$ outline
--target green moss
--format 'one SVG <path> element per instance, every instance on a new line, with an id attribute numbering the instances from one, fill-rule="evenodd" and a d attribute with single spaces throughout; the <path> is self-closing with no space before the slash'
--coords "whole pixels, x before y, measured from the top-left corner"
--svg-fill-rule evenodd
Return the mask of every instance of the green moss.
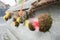
<path id="1" fill-rule="evenodd" d="M 38 29 L 42 32 L 46 32 L 49 31 L 50 27 L 51 29 L 52 21 L 53 21 L 50 15 L 46 14 L 43 14 L 39 16 L 38 19 L 38 20 L 40 24 L 40 29 Z M 43 20 L 42 21 L 42 19 L 43 19 Z"/>
<path id="2" fill-rule="evenodd" d="M 32 31 L 36 30 L 35 29 L 32 24 L 33 23 L 29 23 L 29 29 Z"/>

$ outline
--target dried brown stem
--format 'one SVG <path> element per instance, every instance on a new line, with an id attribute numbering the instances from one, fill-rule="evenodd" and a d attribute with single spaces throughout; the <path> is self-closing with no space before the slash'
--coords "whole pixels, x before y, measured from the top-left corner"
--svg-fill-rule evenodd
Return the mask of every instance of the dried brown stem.
<path id="1" fill-rule="evenodd" d="M 42 2 L 45 0 L 41 0 L 39 2 L 35 1 L 35 2 L 31 4 L 31 6 L 27 11 L 28 15 L 32 14 L 39 9 L 41 9 L 49 6 L 52 5 L 60 3 L 60 0 L 46 0 L 44 1 L 46 2 Z"/>

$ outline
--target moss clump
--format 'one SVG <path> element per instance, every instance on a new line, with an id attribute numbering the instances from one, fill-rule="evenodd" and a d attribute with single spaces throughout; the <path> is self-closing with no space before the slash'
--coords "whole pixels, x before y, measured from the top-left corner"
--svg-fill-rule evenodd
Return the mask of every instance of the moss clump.
<path id="1" fill-rule="evenodd" d="M 51 28 L 52 22 L 53 21 L 50 15 L 46 14 L 42 14 L 38 16 L 38 21 L 40 25 L 39 27 L 39 31 L 44 32 L 50 31 L 48 30 Z"/>
<path id="2" fill-rule="evenodd" d="M 14 26 L 18 27 L 19 25 L 19 23 L 15 21 L 14 24 Z"/>
<path id="3" fill-rule="evenodd" d="M 29 23 L 29 29 L 32 31 L 36 30 L 35 29 L 32 24 L 33 23 Z"/>

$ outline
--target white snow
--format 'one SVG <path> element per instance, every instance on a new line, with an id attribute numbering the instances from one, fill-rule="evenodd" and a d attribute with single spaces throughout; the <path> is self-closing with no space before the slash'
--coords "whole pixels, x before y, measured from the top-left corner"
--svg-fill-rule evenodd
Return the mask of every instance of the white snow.
<path id="1" fill-rule="evenodd" d="M 43 33 L 43 32 L 30 31 L 29 29 L 22 24 L 20 24 L 20 26 L 18 28 L 13 25 L 12 20 L 13 19 L 11 19 L 6 22 L 1 18 L 0 21 L 0 38 L 2 40 L 1 38 L 3 37 L 1 35 L 5 34 L 4 33 L 4 32 L 11 35 L 9 35 L 12 39 L 16 40 L 14 39 L 19 40 L 60 40 L 60 5 L 58 6 L 54 5 L 56 6 L 51 7 L 53 6 L 51 6 L 47 8 L 42 9 L 36 12 L 38 14 L 36 14 L 37 16 L 40 12 L 40 14 L 43 13 L 48 13 L 52 16 L 53 20 L 53 22 L 52 26 L 50 30 L 50 32 Z M 2 20 L 4 21 L 1 21 Z M 4 24 L 1 24 L 2 23 Z M 2 25 L 3 25 L 4 26 L 2 26 Z M 2 27 L 2 30 L 1 28 Z"/>

